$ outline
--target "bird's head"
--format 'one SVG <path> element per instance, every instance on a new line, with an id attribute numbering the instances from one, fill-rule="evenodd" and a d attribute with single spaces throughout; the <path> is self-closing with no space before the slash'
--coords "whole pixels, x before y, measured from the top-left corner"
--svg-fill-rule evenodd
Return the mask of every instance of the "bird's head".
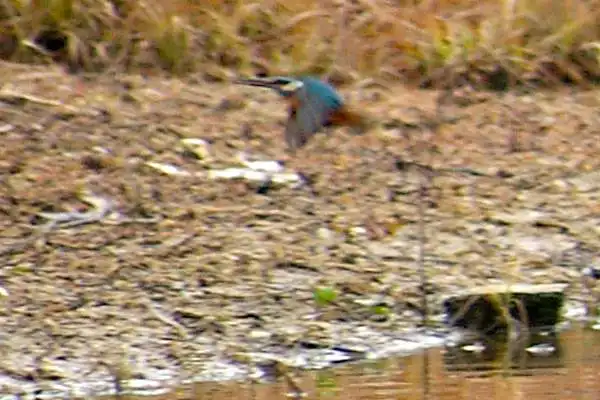
<path id="1" fill-rule="evenodd" d="M 283 97 L 289 97 L 305 86 L 304 82 L 302 80 L 289 77 L 276 76 L 274 77 L 262 77 L 247 79 L 239 79 L 235 81 L 235 83 L 245 85 L 269 88 L 274 90 Z"/>

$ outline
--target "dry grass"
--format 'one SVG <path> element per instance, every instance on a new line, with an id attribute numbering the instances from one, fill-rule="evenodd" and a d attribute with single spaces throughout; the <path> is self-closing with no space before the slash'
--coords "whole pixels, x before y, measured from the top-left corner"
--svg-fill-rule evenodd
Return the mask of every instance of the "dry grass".
<path id="1" fill-rule="evenodd" d="M 224 78 L 230 73 L 327 73 L 340 80 L 352 79 L 366 76 L 387 79 L 399 79 L 423 84 L 436 83 L 479 82 L 494 87 L 504 87 L 508 83 L 522 81 L 553 81 L 588 82 L 600 76 L 600 26 L 596 25 L 600 11 L 600 0 L 590 0 L 416 1 L 362 0 L 267 0 L 254 2 L 245 0 L 177 0 L 160 2 L 144 0 L 2 0 L 0 7 L 2 26 L 0 41 L 0 56 L 6 59 L 25 61 L 61 61 L 76 70 L 123 69 L 164 70 L 177 73 L 201 71 L 214 78 Z"/>

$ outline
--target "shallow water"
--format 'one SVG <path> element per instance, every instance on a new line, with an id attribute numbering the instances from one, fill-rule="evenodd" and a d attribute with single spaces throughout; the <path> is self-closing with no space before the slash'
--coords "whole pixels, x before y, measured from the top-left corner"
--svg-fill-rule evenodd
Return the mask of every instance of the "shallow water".
<path id="1" fill-rule="evenodd" d="M 555 347 L 553 353 L 535 352 L 524 347 L 500 345 L 482 352 L 465 351 L 459 347 L 431 349 L 409 357 L 365 362 L 312 372 L 293 372 L 281 377 L 274 383 L 198 383 L 181 387 L 165 395 L 151 397 L 158 400 L 185 399 L 293 399 L 301 390 L 303 398 L 312 399 L 525 399 L 600 399 L 600 333 L 591 330 L 575 329 L 561 334 L 554 338 L 550 337 L 545 342 Z"/>

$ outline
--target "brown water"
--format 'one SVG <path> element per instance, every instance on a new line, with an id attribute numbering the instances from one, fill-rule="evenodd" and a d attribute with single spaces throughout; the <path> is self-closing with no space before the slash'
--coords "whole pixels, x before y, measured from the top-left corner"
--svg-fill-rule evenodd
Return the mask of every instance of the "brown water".
<path id="1" fill-rule="evenodd" d="M 549 338 L 558 351 L 545 355 L 534 355 L 522 349 L 499 346 L 493 351 L 486 351 L 478 354 L 465 352 L 459 349 L 433 349 L 409 357 L 376 361 L 343 366 L 327 370 L 298 373 L 291 373 L 289 378 L 283 377 L 273 384 L 255 383 L 200 383 L 184 387 L 163 396 L 156 396 L 155 400 L 192 399 L 246 399 L 269 400 L 294 398 L 294 386 L 302 390 L 306 399 L 519 399 L 535 400 L 540 399 L 600 399 L 600 333 L 578 329 L 563 333 L 556 339 Z"/>

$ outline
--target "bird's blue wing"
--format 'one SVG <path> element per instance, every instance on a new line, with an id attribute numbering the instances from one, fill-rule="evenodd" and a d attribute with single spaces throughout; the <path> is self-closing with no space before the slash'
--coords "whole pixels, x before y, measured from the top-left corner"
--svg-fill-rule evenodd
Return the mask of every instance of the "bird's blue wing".
<path id="1" fill-rule="evenodd" d="M 285 138 L 287 145 L 291 150 L 295 150 L 305 145 L 308 139 L 312 135 L 306 135 L 299 122 L 297 114 L 298 110 L 290 108 L 289 115 L 285 130 Z"/>
<path id="2" fill-rule="evenodd" d="M 316 80 L 314 81 L 305 81 L 306 86 L 296 92 L 296 94 L 299 105 L 295 110 L 291 110 L 285 132 L 285 138 L 287 143 L 290 148 L 295 149 L 304 146 L 311 137 L 327 124 L 330 117 L 333 112 L 343 105 L 338 94 L 326 84 Z"/>

